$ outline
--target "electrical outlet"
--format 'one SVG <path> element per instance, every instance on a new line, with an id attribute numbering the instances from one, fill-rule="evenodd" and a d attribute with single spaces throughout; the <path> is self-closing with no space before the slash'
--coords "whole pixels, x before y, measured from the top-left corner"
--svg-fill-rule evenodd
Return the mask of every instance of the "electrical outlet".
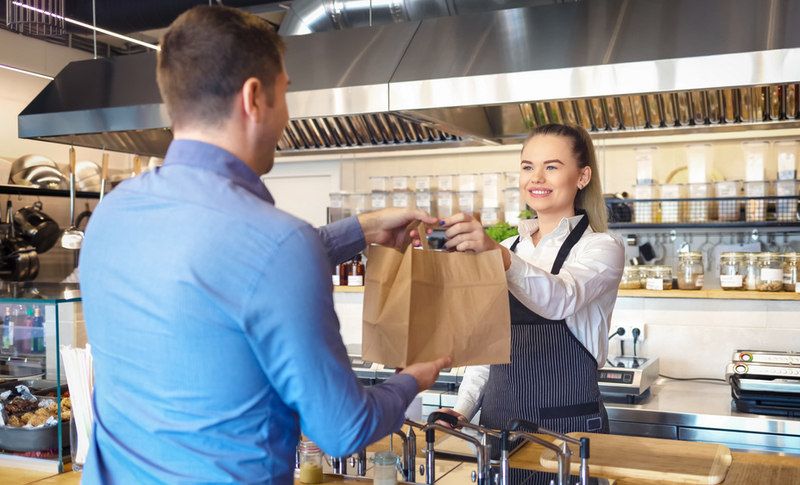
<path id="1" fill-rule="evenodd" d="M 616 337 L 624 341 L 633 341 L 633 331 L 636 327 L 640 330 L 640 334 L 638 338 L 637 343 L 645 340 L 646 336 L 646 324 L 638 324 L 636 325 L 624 325 L 612 326 L 611 332 L 616 331 L 616 328 L 621 327 L 625 329 L 625 335 Z"/>

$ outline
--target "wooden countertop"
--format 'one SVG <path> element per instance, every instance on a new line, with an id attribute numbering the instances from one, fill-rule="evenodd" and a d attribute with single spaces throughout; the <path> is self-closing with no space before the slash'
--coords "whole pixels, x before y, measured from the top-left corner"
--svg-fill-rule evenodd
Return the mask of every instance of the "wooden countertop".
<path id="1" fill-rule="evenodd" d="M 800 458 L 750 453 L 732 452 L 733 462 L 723 485 L 800 485 Z M 80 485 L 81 474 L 67 471 L 61 475 L 10 468 L 0 467 L 0 482 L 4 485 Z M 543 447 L 531 443 L 527 443 L 512 455 L 511 462 L 513 467 L 544 471 L 546 470 L 538 463 Z M 368 480 L 326 474 L 324 484 L 355 484 L 372 483 Z M 614 485 L 674 485 L 675 482 L 635 479 L 617 479 Z M 368 447 L 368 451 L 379 451 L 388 448 L 388 437 Z M 418 454 L 424 454 L 425 441 L 423 436 L 418 441 Z M 399 447 L 399 440 L 395 439 L 394 445 Z M 550 437 L 540 436 L 545 439 L 552 440 Z M 297 479 L 294 484 L 300 484 Z"/>

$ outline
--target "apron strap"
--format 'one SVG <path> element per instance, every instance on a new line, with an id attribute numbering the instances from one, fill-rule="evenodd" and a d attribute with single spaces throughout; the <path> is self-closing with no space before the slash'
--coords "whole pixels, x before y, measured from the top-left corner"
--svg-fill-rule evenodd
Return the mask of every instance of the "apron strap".
<path id="1" fill-rule="evenodd" d="M 520 236 L 517 237 L 517 238 L 510 248 L 510 252 L 515 252 L 517 246 L 520 242 Z"/>
<path id="2" fill-rule="evenodd" d="M 589 225 L 588 215 L 582 210 L 576 210 L 577 214 L 583 215 L 582 218 L 568 236 L 562 245 L 559 251 L 552 267 L 551 274 L 557 275 L 570 252 L 580 239 Z"/>

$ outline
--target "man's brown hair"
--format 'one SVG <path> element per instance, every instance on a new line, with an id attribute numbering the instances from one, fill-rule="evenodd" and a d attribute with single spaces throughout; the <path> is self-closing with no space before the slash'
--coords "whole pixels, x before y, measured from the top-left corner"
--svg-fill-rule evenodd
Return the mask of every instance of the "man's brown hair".
<path id="1" fill-rule="evenodd" d="M 197 6 L 181 14 L 171 25 L 160 41 L 161 50 L 158 54 L 157 80 L 161 94 L 174 126 L 190 126 L 219 127 L 232 113 L 232 101 L 247 79 L 254 77 L 261 81 L 267 93 L 270 107 L 274 101 L 273 90 L 276 78 L 283 70 L 281 56 L 285 49 L 284 43 L 267 21 L 254 15 L 235 8 L 220 6 Z"/>

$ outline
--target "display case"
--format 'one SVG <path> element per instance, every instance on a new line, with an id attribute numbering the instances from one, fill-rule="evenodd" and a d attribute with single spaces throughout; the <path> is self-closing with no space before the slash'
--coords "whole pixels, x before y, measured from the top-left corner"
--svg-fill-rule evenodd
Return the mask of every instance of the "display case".
<path id="1" fill-rule="evenodd" d="M 0 283 L 0 314 L 4 315 L 0 353 L 0 394 L 3 407 L 3 423 L 0 427 L 0 466 L 60 473 L 70 458 L 69 443 L 69 420 L 62 405 L 62 396 L 68 391 L 65 374 L 59 350 L 62 345 L 73 345 L 75 322 L 82 320 L 80 291 L 77 284 L 30 283 Z M 20 385 L 27 386 L 32 396 L 11 405 Z M 40 419 L 50 423 L 35 427 L 32 424 L 37 411 Z M 53 406 L 41 406 L 52 399 Z M 21 425 L 26 420 L 30 426 Z"/>

